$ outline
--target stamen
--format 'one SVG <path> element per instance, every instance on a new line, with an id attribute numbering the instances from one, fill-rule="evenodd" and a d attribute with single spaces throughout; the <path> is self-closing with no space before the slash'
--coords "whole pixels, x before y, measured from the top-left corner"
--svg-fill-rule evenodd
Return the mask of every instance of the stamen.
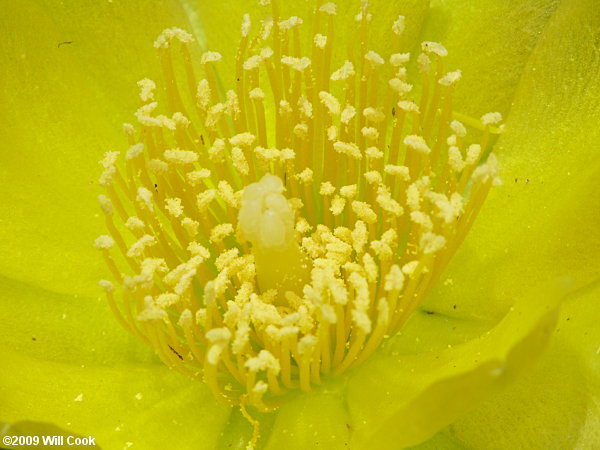
<path id="1" fill-rule="evenodd" d="M 368 37 L 371 16 L 364 1 L 358 16 L 357 41 L 345 59 L 334 54 L 336 5 L 325 2 L 315 10 L 310 55 L 302 55 L 303 20 L 295 16 L 281 20 L 277 0 L 268 3 L 272 17 L 253 30 L 249 14 L 243 17 L 234 74 L 215 76 L 221 54 L 208 50 L 195 62 L 191 56 L 192 35 L 175 27 L 162 32 L 155 42 L 163 70 L 163 82 L 144 79 L 138 82 L 141 105 L 134 114 L 138 125 L 124 124 L 126 143 L 122 152 L 106 152 L 99 182 L 106 192 L 98 197 L 109 234 L 98 237 L 93 244 L 102 254 L 115 282 L 101 281 L 111 308 L 121 325 L 156 349 L 160 358 L 171 368 L 207 384 L 218 399 L 239 406 L 254 428 L 251 446 L 258 441 L 258 424 L 246 408 L 275 409 L 290 390 L 310 391 L 325 378 L 340 374 L 365 360 L 410 317 L 434 285 L 468 233 L 491 187 L 499 184 L 497 158 L 487 150 L 492 135 L 502 130 L 500 113 L 487 113 L 477 120 L 453 111 L 452 97 L 462 72 L 444 70 L 443 59 L 448 52 L 440 43 L 424 42 L 417 58 L 399 52 L 404 16 L 391 23 L 391 55 L 369 48 Z M 417 64 L 421 97 L 412 100 L 413 85 L 408 82 L 409 64 Z M 482 131 L 479 142 L 471 141 L 468 132 L 472 128 Z M 158 103 L 162 85 L 168 104 Z"/>

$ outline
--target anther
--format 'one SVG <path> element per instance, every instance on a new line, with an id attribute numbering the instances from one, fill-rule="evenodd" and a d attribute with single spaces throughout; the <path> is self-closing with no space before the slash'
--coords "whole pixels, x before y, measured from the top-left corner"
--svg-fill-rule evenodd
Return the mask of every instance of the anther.
<path id="1" fill-rule="evenodd" d="M 98 199 L 109 232 L 93 242 L 104 258 L 115 282 L 100 281 L 114 315 L 126 329 L 155 348 L 160 358 L 173 369 L 205 383 L 218 399 L 237 405 L 255 428 L 251 444 L 258 440 L 258 425 L 246 408 L 273 409 L 290 389 L 310 391 L 326 377 L 336 376 L 368 358 L 389 335 L 397 331 L 426 296 L 469 231 L 491 187 L 500 184 L 497 156 L 487 150 L 492 135 L 502 130 L 500 113 L 486 113 L 478 120 L 453 111 L 452 96 L 461 79 L 461 70 L 444 71 L 443 58 L 449 53 L 440 43 L 423 42 L 419 56 L 399 52 L 406 19 L 400 15 L 390 26 L 392 35 L 391 56 L 368 46 L 371 15 L 364 1 L 357 17 L 356 52 L 344 60 L 332 50 L 340 44 L 334 31 L 335 3 L 322 3 L 315 14 L 310 57 L 300 53 L 304 22 L 297 16 L 281 19 L 277 0 L 266 1 L 273 16 L 253 28 L 249 14 L 243 16 L 234 74 L 218 73 L 222 54 L 208 50 L 196 61 L 191 60 L 192 35 L 178 28 L 165 29 L 155 41 L 163 71 L 164 80 L 141 79 L 137 94 L 142 103 L 134 114 L 138 123 L 123 125 L 126 141 L 122 152 L 105 153 L 99 184 L 105 191 Z M 474 127 L 482 132 L 475 143 L 467 132 Z M 417 80 L 412 79 L 411 63 L 418 69 Z M 159 102 L 165 86 L 166 106 Z"/>

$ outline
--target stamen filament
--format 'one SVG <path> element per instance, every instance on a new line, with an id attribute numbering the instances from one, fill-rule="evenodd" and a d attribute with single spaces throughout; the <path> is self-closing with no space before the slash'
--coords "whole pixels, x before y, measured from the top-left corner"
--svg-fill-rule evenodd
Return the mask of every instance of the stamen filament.
<path id="1" fill-rule="evenodd" d="M 249 16 L 244 15 L 232 89 L 225 92 L 217 82 L 216 64 L 221 54 L 206 51 L 198 62 L 190 55 L 191 34 L 176 28 L 164 30 L 155 42 L 162 67 L 168 115 L 162 114 L 153 94 L 157 84 L 147 79 L 139 81 L 141 105 L 135 114 L 140 126 L 124 125 L 128 148 L 124 161 L 117 152 L 108 152 L 101 162 L 104 169 L 99 183 L 107 192 L 99 198 L 109 235 L 100 236 L 95 243 L 118 286 L 103 281 L 110 307 L 122 326 L 155 348 L 162 361 L 173 369 L 206 383 L 217 399 L 238 406 L 254 428 L 251 446 L 258 441 L 258 422 L 248 414 L 247 406 L 266 412 L 278 406 L 289 391 L 299 388 L 305 392 L 364 361 L 406 322 L 432 288 L 469 231 L 492 185 L 499 184 L 496 157 L 488 150 L 492 135 L 501 130 L 499 113 L 487 113 L 478 121 L 452 111 L 452 96 L 461 71 L 443 73 L 444 47 L 427 41 L 417 59 L 421 82 L 419 103 L 408 98 L 413 86 L 406 82 L 410 54 L 393 53 L 387 61 L 368 46 L 370 18 L 365 1 L 360 10 L 356 43 L 348 43 L 347 61 L 339 62 L 335 51 L 335 5 L 317 0 L 309 60 L 302 52 L 302 21 L 295 16 L 281 21 L 278 0 L 271 0 L 271 15 L 257 32 L 252 32 Z M 400 17 L 393 24 L 392 48 L 398 52 L 404 18 Z M 479 144 L 470 144 L 465 126 L 454 118 L 482 131 Z M 378 87 L 384 73 L 390 77 L 385 88 Z M 430 73 L 430 55 L 436 60 L 435 74 Z"/>

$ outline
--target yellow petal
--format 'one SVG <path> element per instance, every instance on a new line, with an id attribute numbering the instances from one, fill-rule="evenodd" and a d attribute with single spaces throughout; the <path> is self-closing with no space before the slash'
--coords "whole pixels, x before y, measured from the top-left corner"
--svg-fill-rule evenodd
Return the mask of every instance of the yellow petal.
<path id="1" fill-rule="evenodd" d="M 597 30 L 600 22 L 592 2 L 563 2 L 541 38 L 523 75 L 507 125 L 507 133 L 498 141 L 507 173 L 506 186 L 494 194 L 462 252 L 450 269 L 455 280 L 480 279 L 473 289 L 458 289 L 459 283 L 439 289 L 429 306 L 441 305 L 444 299 L 477 300 L 491 294 L 496 300 L 504 292 L 517 292 L 522 285 L 567 274 L 583 283 L 598 278 L 600 246 L 600 211 L 598 207 L 600 169 L 596 155 L 600 109 L 598 104 L 599 80 L 598 51 L 593 30 Z M 591 448 L 598 440 L 600 382 L 598 360 L 598 290 L 596 286 L 579 293 L 564 305 L 552 345 L 538 366 L 501 395 L 494 397 L 442 433 L 449 439 L 477 448 L 527 446 L 533 448 Z M 462 268 L 468 259 L 476 259 L 484 270 L 471 266 Z M 508 218 L 502 219 L 507 210 L 514 211 Z M 504 237 L 494 241 L 493 235 Z"/>
<path id="2" fill-rule="evenodd" d="M 511 102 L 521 75 L 532 51 L 558 3 L 556 0 L 546 0 L 535 2 L 519 0 L 498 1 L 492 0 L 462 1 L 432 0 L 430 14 L 421 36 L 422 40 L 432 40 L 443 43 L 449 52 L 445 62 L 449 68 L 461 68 L 463 76 L 454 98 L 454 106 L 457 111 L 477 117 L 488 111 L 499 111 L 506 115 L 511 107 Z"/>
<path id="3" fill-rule="evenodd" d="M 560 297 L 560 288 L 554 287 L 532 292 L 529 296 L 521 298 L 502 321 L 494 328 L 477 339 L 447 349 L 415 354 L 401 354 L 396 348 L 396 342 L 401 341 L 401 337 L 391 340 L 388 346 L 381 349 L 380 354 L 356 369 L 350 378 L 347 390 L 347 403 L 355 428 L 353 438 L 357 448 L 400 448 L 421 442 L 487 396 L 513 380 L 531 360 L 542 351 L 551 335 L 557 316 L 557 303 Z"/>
<path id="4" fill-rule="evenodd" d="M 265 448 L 271 450 L 286 448 L 291 449 L 305 449 L 319 447 L 334 450 L 343 450 L 348 448 L 350 439 L 349 414 L 345 406 L 343 397 L 339 395 L 332 395 L 324 393 L 302 395 L 282 406 L 278 413 L 270 435 Z"/>
<path id="5" fill-rule="evenodd" d="M 600 412 L 598 405 L 600 398 L 600 367 L 598 355 L 600 338 L 600 331 L 596 325 L 600 319 L 600 311 L 597 306 L 600 291 L 598 282 L 593 286 L 584 289 L 564 304 L 551 345 L 538 364 L 505 391 L 491 398 L 477 408 L 465 415 L 440 434 L 452 440 L 464 443 L 467 448 L 517 448 L 525 445 L 529 448 L 593 448 L 600 438 Z"/>
<path id="6" fill-rule="evenodd" d="M 101 448 L 124 448 L 129 441 L 142 448 L 168 447 L 177 442 L 177 448 L 213 449 L 227 420 L 230 408 L 215 401 L 208 388 L 170 371 L 142 344 L 134 341 L 116 326 L 103 301 L 81 297 L 74 300 L 2 279 L 0 286 L 0 314 L 4 322 L 0 332 L 0 358 L 7 369 L 0 372 L 0 422 L 13 423 L 23 420 L 54 423 L 61 428 L 84 436 L 93 435 Z"/>
<path id="7" fill-rule="evenodd" d="M 1 118 L 0 185 L 0 245 L 3 250 L 0 259 L 0 274 L 63 293 L 95 294 L 98 274 L 103 272 L 102 264 L 90 243 L 103 225 L 94 200 L 97 195 L 98 161 L 104 152 L 125 147 L 126 141 L 121 129 L 122 122 L 133 120 L 132 112 L 138 103 L 136 81 L 146 76 L 154 77 L 159 71 L 152 42 L 163 27 L 176 25 L 185 26 L 186 16 L 177 3 L 166 0 L 155 2 L 133 1 L 63 2 L 4 1 L 0 13 L 0 64 L 4 69 L 0 88 Z"/>
<path id="8" fill-rule="evenodd" d="M 597 61 L 597 47 L 592 30 L 598 29 L 599 19 L 594 13 L 594 1 L 562 4 L 540 39 L 522 76 L 506 126 L 506 130 L 497 143 L 495 152 L 500 156 L 504 185 L 492 192 L 469 237 L 447 269 L 447 274 L 454 282 L 445 286 L 441 283 L 429 300 L 429 307 L 438 311 L 450 311 L 453 303 L 462 302 L 465 308 L 483 317 L 499 317 L 508 305 L 501 300 L 516 297 L 525 287 L 566 275 L 584 284 L 595 277 L 600 269 L 599 249 L 600 211 L 597 206 L 600 193 L 600 165 L 597 156 L 597 143 L 600 138 L 600 105 L 597 100 L 600 90 L 600 67 Z"/>

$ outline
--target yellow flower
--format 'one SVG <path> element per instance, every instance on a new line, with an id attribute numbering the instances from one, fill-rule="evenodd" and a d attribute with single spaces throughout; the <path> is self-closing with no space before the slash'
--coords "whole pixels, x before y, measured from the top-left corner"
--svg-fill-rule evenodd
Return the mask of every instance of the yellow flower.
<path id="1" fill-rule="evenodd" d="M 513 378 L 526 359 L 539 352 L 553 323 L 553 294 L 531 288 L 567 274 L 581 286 L 598 277 L 597 167 L 591 150 L 598 137 L 598 62 L 594 36 L 598 23 L 582 3 L 511 11 L 512 5 L 476 11 L 461 3 L 450 8 L 441 3 L 430 13 L 421 38 L 443 41 L 450 51 L 449 64 L 463 69 L 465 92 L 454 97 L 454 109 L 473 117 L 490 108 L 507 112 L 507 132 L 496 143 L 506 185 L 492 193 L 478 222 L 435 290 L 396 337 L 355 369 L 326 380 L 322 388 L 287 399 L 275 413 L 253 414 L 261 421 L 262 445 L 273 448 L 345 447 L 359 448 L 371 440 L 381 447 L 416 444 L 453 420 L 489 391 Z M 147 44 L 167 26 L 178 25 L 194 30 L 202 43 L 202 30 L 208 42 L 220 42 L 240 20 L 219 21 L 217 12 L 173 7 L 151 11 L 135 5 L 98 4 L 92 18 L 77 13 L 76 6 L 46 15 L 43 4 L 17 5 L 2 45 L 14 65 L 1 96 L 6 99 L 3 162 L 6 196 L 2 234 L 8 256 L 2 259 L 3 280 L 2 315 L 5 320 L 0 351 L 8 370 L 0 374 L 0 421 L 15 422 L 21 420 L 50 421 L 75 432 L 95 435 L 105 448 L 174 446 L 178 448 L 211 448 L 248 442 L 253 431 L 238 410 L 215 402 L 207 387 L 168 371 L 149 351 L 117 327 L 104 301 L 95 301 L 94 279 L 102 272 L 95 253 L 86 249 L 104 219 L 92 224 L 95 161 L 102 152 L 100 145 L 121 146 L 113 131 L 136 107 L 126 88 L 145 76 L 153 78 L 157 58 L 146 52 Z M 554 358 L 541 367 L 567 375 L 566 387 L 586 386 L 574 405 L 558 394 L 552 399 L 573 422 L 563 446 L 592 443 L 598 420 L 593 404 L 598 387 L 596 354 L 598 333 L 589 326 L 598 315 L 593 286 L 566 305 L 557 333 L 567 335 L 552 347 Z M 515 414 L 510 405 L 525 399 L 519 383 L 501 399 L 504 410 L 489 403 L 462 419 L 431 443 L 435 448 L 447 435 L 480 447 L 491 446 L 484 429 L 497 425 L 494 443 L 503 438 L 506 447 L 542 443 L 556 415 L 527 413 L 541 433 L 511 433 L 521 439 L 509 440 L 501 426 L 520 429 L 504 411 Z M 409 17 L 406 33 L 415 43 L 426 8 L 416 2 L 398 11 Z M 525 381 L 551 392 L 564 387 L 542 373 Z M 383 26 L 373 26 L 377 42 L 384 42 Z M 465 39 L 465 23 L 479 23 Z M 373 4 L 375 17 L 391 18 Z M 337 39 L 349 39 L 350 29 L 341 30 Z M 586 413 L 588 426 L 579 428 L 580 417 Z M 35 29 L 48 30 L 43 36 L 27 31 Z M 225 67 L 219 74 L 235 73 Z M 473 43 L 482 38 L 483 49 Z M 115 106 L 115 98 L 128 99 Z"/>

